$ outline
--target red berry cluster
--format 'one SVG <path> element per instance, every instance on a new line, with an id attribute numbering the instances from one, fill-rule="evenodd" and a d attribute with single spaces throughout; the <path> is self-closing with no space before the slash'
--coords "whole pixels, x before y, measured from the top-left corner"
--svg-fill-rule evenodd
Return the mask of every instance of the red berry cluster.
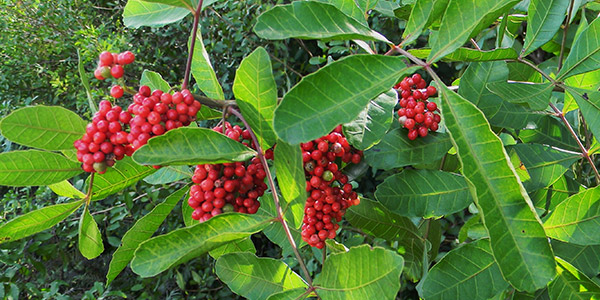
<path id="1" fill-rule="evenodd" d="M 196 184 L 191 187 L 188 203 L 193 209 L 192 218 L 203 222 L 218 214 L 233 211 L 244 213 L 253 214 L 257 212 L 260 206 L 258 198 L 263 195 L 268 186 L 264 182 L 266 174 L 259 159 L 255 157 L 248 162 L 197 165 L 192 180 Z M 225 122 L 225 135 L 234 140 L 241 142 L 247 146 L 250 142 L 251 136 L 247 130 L 243 130 L 238 126 L 233 126 Z M 273 159 L 273 152 L 270 148 L 265 154 L 266 159 Z M 223 134 L 223 127 L 219 126 L 212 129 Z"/>
<path id="2" fill-rule="evenodd" d="M 126 65 L 131 63 L 135 60 L 135 56 L 132 52 L 128 51 L 123 52 L 119 54 L 117 53 L 111 53 L 107 51 L 103 51 L 99 56 L 99 63 L 97 68 L 94 73 L 94 75 L 97 79 L 102 80 L 112 77 L 117 78 L 117 79 L 122 77 L 124 73 L 123 65 Z"/>
<path id="3" fill-rule="evenodd" d="M 427 86 L 427 84 L 420 74 L 414 74 L 410 77 L 406 77 L 393 87 L 401 92 L 401 98 L 399 101 L 400 108 L 398 111 L 399 121 L 403 126 L 409 130 L 408 137 L 410 140 L 414 140 L 419 136 L 424 137 L 428 135 L 428 130 L 437 131 L 441 119 L 440 115 L 436 113 L 437 107 L 436 103 L 426 101 L 429 97 L 434 96 L 437 92 L 436 88 L 432 86 Z"/>
<path id="4" fill-rule="evenodd" d="M 82 167 L 85 172 L 97 172 L 101 174 L 105 172 L 107 167 L 114 165 L 115 160 L 120 160 L 126 155 L 132 155 L 133 149 L 128 142 L 128 134 L 126 130 L 126 126 L 131 118 L 130 114 L 124 111 L 118 106 L 112 106 L 109 101 L 104 100 L 99 103 L 99 110 L 95 115 L 91 123 L 86 126 L 86 132 L 81 139 L 75 141 L 74 145 L 77 150 L 77 159 L 83 163 Z"/>
<path id="5" fill-rule="evenodd" d="M 132 145 L 135 150 L 146 144 L 151 137 L 164 134 L 166 131 L 188 125 L 195 120 L 197 112 L 201 107 L 201 103 L 194 99 L 193 95 L 186 89 L 172 94 L 158 90 L 152 92 L 148 86 L 141 86 L 133 98 L 134 102 L 128 107 L 127 112 L 131 113 L 133 116 L 129 123 L 130 127 L 130 133 L 128 137 L 128 142 Z"/>
<path id="6" fill-rule="evenodd" d="M 95 172 L 104 173 L 107 167 L 114 165 L 115 160 L 120 160 L 126 155 L 131 155 L 136 150 L 145 144 L 151 137 L 163 134 L 169 130 L 188 125 L 195 120 L 197 113 L 201 106 L 200 102 L 196 101 L 191 93 L 186 89 L 172 94 L 157 90 L 152 92 L 148 86 L 141 86 L 138 93 L 134 95 L 132 104 L 124 112 L 120 106 L 112 106 L 109 101 L 101 101 L 99 109 L 91 123 L 87 125 L 86 132 L 81 139 L 74 142 L 78 160 L 83 163 L 82 168 L 87 172 Z M 129 51 L 118 54 L 105 51 L 99 55 L 99 66 L 95 72 L 96 78 L 103 80 L 108 77 L 121 78 L 123 74 L 122 66 L 133 62 L 135 58 L 133 53 Z M 111 88 L 111 95 L 116 98 L 123 97 L 123 87 L 116 85 Z"/>
<path id="7" fill-rule="evenodd" d="M 309 245 L 322 249 L 325 245 L 325 239 L 334 239 L 339 226 L 336 222 L 340 222 L 347 208 L 360 202 L 356 193 L 352 191 L 352 186 L 348 182 L 348 177 L 340 171 L 336 161 L 339 157 L 343 163 L 359 163 L 362 159 L 362 152 L 351 147 L 342 132 L 342 126 L 338 125 L 330 134 L 309 142 L 301 144 L 307 185 L 308 198 L 306 202 L 301 236 Z"/>

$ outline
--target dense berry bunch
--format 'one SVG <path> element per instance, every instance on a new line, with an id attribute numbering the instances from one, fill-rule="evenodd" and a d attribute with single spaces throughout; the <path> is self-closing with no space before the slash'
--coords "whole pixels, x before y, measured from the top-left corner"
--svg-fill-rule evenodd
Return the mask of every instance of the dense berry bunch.
<path id="1" fill-rule="evenodd" d="M 218 214 L 231 211 L 252 214 L 256 213 L 260 206 L 258 198 L 263 195 L 268 186 L 264 182 L 266 174 L 259 159 L 255 157 L 247 162 L 197 165 L 192 180 L 196 184 L 191 187 L 188 203 L 193 209 L 192 218 L 203 222 Z M 224 134 L 230 138 L 246 145 L 251 144 L 249 132 L 237 126 L 232 126 L 226 122 Z M 273 152 L 270 148 L 265 154 L 267 159 L 273 159 Z M 223 133 L 223 126 L 217 126 L 213 130 Z"/>
<path id="2" fill-rule="evenodd" d="M 153 136 L 161 135 L 169 130 L 189 125 L 194 120 L 201 105 L 187 89 L 172 94 L 158 90 L 152 92 L 148 86 L 141 86 L 133 98 L 134 102 L 126 110 L 134 116 L 130 121 L 130 133 L 128 137 L 128 141 L 132 146 L 135 151 L 146 143 Z"/>
<path id="3" fill-rule="evenodd" d="M 132 52 L 128 51 L 123 52 L 119 54 L 117 53 L 111 53 L 107 51 L 103 51 L 99 56 L 99 61 L 98 66 L 94 73 L 94 75 L 97 79 L 102 80 L 112 77 L 117 78 L 117 79 L 122 77 L 124 73 L 123 65 L 126 65 L 131 63 L 135 60 L 135 56 Z"/>
<path id="4" fill-rule="evenodd" d="M 437 130 L 441 119 L 440 115 L 436 113 L 437 109 L 436 103 L 426 101 L 429 97 L 434 96 L 437 92 L 435 87 L 427 85 L 424 79 L 419 74 L 415 74 L 410 77 L 406 77 L 394 87 L 399 90 L 401 97 L 399 101 L 400 108 L 398 111 L 399 121 L 405 128 L 409 130 L 408 137 L 410 140 L 414 140 L 419 136 L 423 137 L 427 136 L 429 130 L 433 131 Z"/>
<path id="5" fill-rule="evenodd" d="M 308 198 L 306 202 L 301 237 L 310 245 L 320 249 L 324 247 L 326 238 L 333 239 L 339 226 L 336 222 L 340 222 L 347 208 L 360 202 L 356 193 L 352 191 L 352 187 L 348 182 L 348 177 L 340 171 L 336 160 L 340 160 L 345 163 L 359 163 L 362 159 L 362 152 L 352 148 L 344 136 L 341 125 L 329 134 L 313 141 L 301 144 L 307 185 Z"/>
<path id="6" fill-rule="evenodd" d="M 91 123 L 86 126 L 86 132 L 81 139 L 74 142 L 74 145 L 77 150 L 77 159 L 83 163 L 82 168 L 87 172 L 93 172 L 104 173 L 107 167 L 113 165 L 116 160 L 120 160 L 126 155 L 132 155 L 133 149 L 128 142 L 128 135 L 126 127 L 131 117 L 128 113 L 124 111 L 118 106 L 112 106 L 109 101 L 102 101 L 99 105 L 99 110 L 95 115 Z"/>

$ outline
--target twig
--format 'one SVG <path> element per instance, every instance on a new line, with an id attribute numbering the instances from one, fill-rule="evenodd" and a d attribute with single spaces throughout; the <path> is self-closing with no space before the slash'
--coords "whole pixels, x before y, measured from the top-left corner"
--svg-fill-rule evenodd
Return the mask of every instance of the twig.
<path id="1" fill-rule="evenodd" d="M 561 69 L 563 61 L 564 56 L 564 52 L 566 41 L 567 34 L 570 22 L 572 12 L 574 4 L 574 0 L 571 0 L 569 6 L 568 10 L 564 27 L 563 36 L 562 35 L 561 45 L 558 63 L 558 67 L 557 72 Z"/>
<path id="2" fill-rule="evenodd" d="M 268 51 L 269 56 L 273 59 L 280 63 L 287 69 L 288 69 L 297 75 L 301 78 L 304 76 L 302 74 L 291 67 L 286 63 L 273 55 L 269 52 Z"/>
<path id="3" fill-rule="evenodd" d="M 557 85 L 559 83 L 558 82 L 544 72 L 538 67 L 530 62 L 522 58 L 519 58 L 515 60 L 507 60 L 505 61 L 510 61 L 522 63 L 529 66 L 539 73 L 545 78 L 550 81 L 553 85 Z"/>
<path id="4" fill-rule="evenodd" d="M 470 41 L 475 48 L 479 51 L 481 51 L 481 49 L 477 43 L 472 37 L 470 40 Z"/>
<path id="5" fill-rule="evenodd" d="M 268 183 L 272 193 L 277 213 L 277 220 L 282 224 L 288 240 L 291 245 L 295 255 L 310 287 L 312 287 L 312 279 L 308 270 L 300 255 L 296 244 L 292 236 L 288 225 L 284 218 L 277 191 L 275 187 L 274 181 L 271 175 L 266 158 L 264 156 L 260 145 L 251 127 L 240 113 L 232 107 L 228 107 L 228 111 L 242 121 L 246 127 L 256 147 L 258 157 L 262 164 L 267 176 Z"/>
<path id="6" fill-rule="evenodd" d="M 561 120 L 565 125 L 574 139 L 577 143 L 581 151 L 581 155 L 590 163 L 591 167 L 594 172 L 597 183 L 600 183 L 600 175 L 593 161 L 589 155 L 588 151 L 582 143 L 577 134 L 572 127 L 564 115 L 554 104 L 550 103 L 551 107 L 555 113 Z"/>
<path id="7" fill-rule="evenodd" d="M 187 61 L 185 70 L 184 81 L 182 85 L 182 89 L 186 89 L 189 82 L 191 67 L 195 44 L 197 36 L 198 25 L 203 4 L 203 0 L 200 0 L 196 9 L 194 16 L 193 27 L 191 35 L 192 39 L 190 43 L 190 47 Z"/>

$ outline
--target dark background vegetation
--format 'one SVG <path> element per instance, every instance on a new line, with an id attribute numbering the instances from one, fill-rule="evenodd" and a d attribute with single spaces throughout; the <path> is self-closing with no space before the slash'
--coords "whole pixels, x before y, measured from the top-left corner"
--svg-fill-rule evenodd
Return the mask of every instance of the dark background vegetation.
<path id="1" fill-rule="evenodd" d="M 86 119 L 90 119 L 86 95 L 77 70 L 79 52 L 92 88 L 92 95 L 97 102 L 107 96 L 110 82 L 94 80 L 93 75 L 98 53 L 105 50 L 115 52 L 129 50 L 136 54 L 136 62 L 126 69 L 127 83 L 135 88 L 142 71 L 148 69 L 158 72 L 173 86 L 181 83 L 187 54 L 186 47 L 192 20 L 190 16 L 179 22 L 160 28 L 129 29 L 123 26 L 121 15 L 127 1 L 43 0 L 1 0 L 0 9 L 0 118 L 20 107 L 39 104 L 62 106 L 77 112 Z M 155 186 L 140 182 L 136 186 L 92 205 L 91 210 L 104 236 L 105 252 L 91 262 L 82 257 L 77 248 L 78 212 L 57 226 L 26 239 L 0 245 L 0 299 L 163 299 L 228 299 L 237 297 L 213 274 L 214 260 L 206 255 L 152 278 L 142 279 L 127 269 L 109 286 L 105 287 L 105 277 L 112 254 L 120 244 L 120 238 L 136 221 L 182 184 Z M 259 13 L 282 1 L 242 1 L 219 1 L 203 12 L 201 24 L 205 44 L 227 99 L 232 99 L 231 87 L 236 69 L 243 57 L 259 46 L 266 47 L 271 56 L 280 95 L 298 81 L 300 76 L 312 72 L 327 62 L 328 58 L 335 59 L 357 51 L 356 46 L 346 42 L 323 42 L 291 40 L 274 42 L 259 39 L 251 30 Z M 69 200 L 57 196 L 46 187 L 0 188 L 0 223 L 39 208 Z M 369 20 L 375 29 L 398 41 L 402 23 L 376 14 Z M 253 237 L 259 255 L 278 256 L 281 250 L 259 233 Z M 164 233 L 183 226 L 181 209 L 177 206 L 157 233 Z M 348 247 L 363 243 L 366 236 L 347 227 L 340 236 Z M 320 254 L 305 246 L 302 253 L 311 271 L 318 271 Z M 368 173 L 362 179 L 360 188 L 367 198 L 377 183 L 377 174 Z M 20 148 L 0 136 L 1 152 Z M 462 220 L 443 220 L 444 232 L 453 233 L 452 225 Z M 414 287 L 409 284 L 403 287 L 403 294 L 416 296 Z M 443 66 L 449 81 L 455 75 L 450 66 Z M 85 180 L 81 177 L 72 181 L 81 190 Z M 292 267 L 296 267 L 294 259 L 285 259 Z"/>

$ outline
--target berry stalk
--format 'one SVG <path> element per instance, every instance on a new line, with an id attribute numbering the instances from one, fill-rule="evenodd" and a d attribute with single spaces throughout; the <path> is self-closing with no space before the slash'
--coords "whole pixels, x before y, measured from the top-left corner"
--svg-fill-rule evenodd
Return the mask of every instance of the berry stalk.
<path id="1" fill-rule="evenodd" d="M 184 77 L 184 81 L 182 85 L 182 89 L 186 89 L 189 81 L 190 76 L 191 66 L 194 50 L 195 44 L 197 37 L 197 33 L 199 20 L 203 4 L 203 0 L 200 0 L 196 9 L 194 16 L 193 27 L 191 35 L 192 38 L 190 44 L 190 48 L 186 65 L 185 73 Z"/>
<path id="2" fill-rule="evenodd" d="M 277 212 L 277 219 L 282 225 L 286 234 L 286 236 L 291 246 L 303 272 L 310 288 L 312 288 L 312 278 L 311 278 L 307 268 L 301 257 L 288 225 L 283 216 L 283 212 L 280 203 L 276 188 L 268 166 L 268 162 L 263 154 L 259 143 L 251 127 L 240 113 L 232 107 L 228 107 L 228 111 L 237 117 L 243 122 L 250 134 L 253 142 L 256 146 L 257 154 L 262 164 L 267 176 L 268 184 L 272 192 L 273 197 Z"/>

